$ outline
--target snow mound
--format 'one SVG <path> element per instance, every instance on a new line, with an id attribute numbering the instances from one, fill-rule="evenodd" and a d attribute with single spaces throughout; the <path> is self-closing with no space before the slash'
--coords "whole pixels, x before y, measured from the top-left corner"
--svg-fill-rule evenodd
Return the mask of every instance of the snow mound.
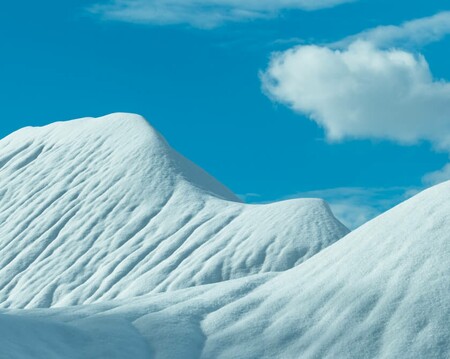
<path id="1" fill-rule="evenodd" d="M 450 358 L 450 352 L 450 234 L 449 211 L 450 181 L 425 191 L 365 225 L 303 263 L 281 274 L 267 273 L 210 285 L 200 286 L 157 295 L 151 294 L 130 301 L 117 301 L 70 308 L 25 311 L 27 319 L 57 323 L 96 335 L 96 331 L 82 326 L 85 321 L 106 324 L 108 320 L 122 320 L 138 330 L 131 339 L 139 344 L 141 339 L 146 342 L 153 358 L 353 358 Z M 109 327 L 109 335 L 112 339 L 119 335 L 119 328 Z M 20 311 L 7 312 L 14 318 Z M 45 348 L 51 348 L 57 344 L 51 343 Z"/>
<path id="2" fill-rule="evenodd" d="M 265 205 L 247 205 L 240 203 L 234 194 L 202 170 L 170 148 L 164 139 L 140 115 L 114 114 L 100 118 L 88 118 L 54 124 L 40 128 L 24 128 L 0 141 L 0 307 L 29 308 L 79 305 L 108 300 L 134 297 L 234 279 L 265 272 L 280 272 L 298 265 L 349 232 L 335 218 L 322 200 L 295 200 Z"/>
<path id="3" fill-rule="evenodd" d="M 205 357 L 231 357 L 237 353 L 245 358 L 277 357 L 282 356 L 295 357 L 294 353 L 301 353 L 301 358 L 450 358 L 450 237 L 450 181 L 425 191 L 368 223 L 299 266 L 286 272 L 262 286 L 246 297 L 208 316 L 203 324 L 211 334 L 203 352 Z"/>

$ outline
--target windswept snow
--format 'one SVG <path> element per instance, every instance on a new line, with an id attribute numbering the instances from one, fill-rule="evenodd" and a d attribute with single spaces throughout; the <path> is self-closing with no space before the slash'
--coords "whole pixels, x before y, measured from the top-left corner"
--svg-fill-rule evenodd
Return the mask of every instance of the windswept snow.
<path id="1" fill-rule="evenodd" d="M 234 358 L 251 359 L 272 358 L 301 359 L 417 358 L 438 359 L 450 357 L 450 182 L 428 189 L 340 239 L 347 231 L 332 215 L 324 202 L 319 200 L 297 200 L 259 206 L 243 205 L 225 188 L 172 150 L 141 118 L 118 114 L 99 119 L 87 119 L 18 132 L 0 142 L 0 207 L 0 289 L 2 307 L 0 314 L 0 358 L 16 359 L 33 358 L 128 358 L 185 359 Z"/>
<path id="2" fill-rule="evenodd" d="M 327 205 L 322 200 L 295 200 L 265 205 L 244 205 L 227 189 L 203 171 L 170 148 L 161 136 L 140 116 L 125 114 L 115 114 L 97 119 L 90 118 L 57 123 L 41 128 L 25 128 L 0 141 L 0 306 L 20 308 L 63 306 L 90 303 L 118 298 L 128 298 L 150 293 L 169 291 L 204 284 L 218 282 L 264 272 L 279 272 L 294 267 L 340 238 L 348 232 L 332 215 Z"/>
<path id="3" fill-rule="evenodd" d="M 147 342 L 130 322 L 121 319 L 107 318 L 100 320 L 93 318 L 79 321 L 75 324 L 69 324 L 52 320 L 30 318 L 22 315 L 0 315 L 0 358 L 5 359 L 96 359 L 100 358 L 109 359 L 123 359 L 127 358 L 140 359 L 152 358 L 152 351 Z"/>
<path id="4" fill-rule="evenodd" d="M 260 274 L 236 280 L 136 298 L 132 301 L 117 301 L 69 308 L 32 310 L 26 312 L 26 319 L 61 324 L 72 330 L 88 331 L 93 337 L 98 332 L 83 325 L 87 322 L 101 325 L 113 320 L 122 320 L 138 330 L 130 340 L 137 342 L 143 338 L 151 352 L 151 358 L 394 358 L 450 358 L 450 300 L 450 246 L 448 214 L 449 210 L 450 181 L 424 192 L 367 224 L 298 266 L 280 274 Z M 120 335 L 121 326 L 109 326 L 109 336 L 113 339 Z M 12 317 L 25 313 L 21 311 L 8 311 Z M 47 348 L 58 347 L 50 338 Z"/>

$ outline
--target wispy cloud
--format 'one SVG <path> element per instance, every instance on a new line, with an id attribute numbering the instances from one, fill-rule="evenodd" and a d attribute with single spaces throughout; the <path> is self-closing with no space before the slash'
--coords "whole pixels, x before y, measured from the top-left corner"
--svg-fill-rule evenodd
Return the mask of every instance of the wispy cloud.
<path id="1" fill-rule="evenodd" d="M 256 19 L 270 18 L 276 16 L 280 11 L 292 9 L 313 10 L 330 7 L 357 0 L 113 0 L 108 2 L 97 3 L 89 8 L 90 12 L 100 15 L 103 19 L 137 23 L 159 25 L 187 24 L 199 28 L 214 28 L 226 22 L 246 21 Z"/>
<path id="2" fill-rule="evenodd" d="M 412 47 L 419 46 L 438 41 L 450 34 L 450 12 L 446 11 L 435 15 L 406 22 L 398 26 L 391 25 L 389 26 L 380 26 L 346 38 L 334 44 L 334 46 L 341 47 L 345 47 L 357 40 L 361 40 L 372 43 L 373 45 L 384 48 L 396 46 L 405 47 Z"/>
<path id="3" fill-rule="evenodd" d="M 396 205 L 407 199 L 418 192 L 417 188 L 401 187 L 376 188 L 344 187 L 342 188 L 337 188 L 298 193 L 294 197 L 311 198 L 322 198 L 328 202 L 335 216 L 350 229 L 354 229 L 358 227 Z"/>
<path id="4" fill-rule="evenodd" d="M 424 184 L 429 186 L 437 184 L 446 181 L 450 180 L 450 163 L 448 163 L 440 170 L 429 173 L 424 176 L 422 180 L 423 180 Z"/>

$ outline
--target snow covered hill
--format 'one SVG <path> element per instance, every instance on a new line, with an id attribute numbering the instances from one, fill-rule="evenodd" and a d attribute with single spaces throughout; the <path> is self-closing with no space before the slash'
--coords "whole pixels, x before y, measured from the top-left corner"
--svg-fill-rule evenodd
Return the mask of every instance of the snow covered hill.
<path id="1" fill-rule="evenodd" d="M 427 190 L 370 222 L 301 264 L 280 274 L 259 274 L 245 278 L 158 294 L 151 294 L 129 301 L 123 300 L 69 308 L 39 309 L 27 311 L 5 311 L 7 316 L 0 316 L 0 328 L 11 320 L 18 335 L 11 340 L 29 342 L 35 326 L 41 326 L 51 334 L 55 326 L 61 326 L 61 330 L 86 336 L 86 349 L 83 358 L 94 358 L 97 352 L 111 350 L 111 358 L 123 358 L 133 354 L 135 358 L 395 358 L 425 358 L 438 359 L 450 357 L 450 233 L 450 181 Z M 36 346 L 47 349 L 49 358 L 56 353 L 80 353 L 76 342 L 56 341 L 53 334 L 44 339 L 42 335 L 33 339 Z M 136 343 L 133 347 L 120 347 L 120 339 Z M 0 349 L 6 340 L 0 335 Z M 111 338 L 105 343 L 95 338 Z M 92 341 L 104 346 L 91 345 Z"/>
<path id="2" fill-rule="evenodd" d="M 173 150 L 142 118 L 132 115 L 117 114 L 98 119 L 85 119 L 19 131 L 0 142 L 0 359 L 119 359 L 282 358 L 290 359 L 429 358 L 433 359 L 450 358 L 450 181 L 428 189 L 349 234 L 321 200 L 296 200 L 258 206 L 244 205 L 227 189 Z"/>
<path id="3" fill-rule="evenodd" d="M 79 305 L 169 291 L 239 278 L 260 273 L 280 272 L 298 265 L 348 233 L 347 229 L 334 218 L 327 205 L 321 200 L 295 200 L 265 205 L 244 205 L 230 191 L 192 163 L 171 149 L 161 136 L 141 117 L 128 114 L 115 114 L 97 119 L 89 118 L 54 124 L 40 128 L 25 128 L 0 141 L 0 306 L 4 308 L 29 308 Z"/>

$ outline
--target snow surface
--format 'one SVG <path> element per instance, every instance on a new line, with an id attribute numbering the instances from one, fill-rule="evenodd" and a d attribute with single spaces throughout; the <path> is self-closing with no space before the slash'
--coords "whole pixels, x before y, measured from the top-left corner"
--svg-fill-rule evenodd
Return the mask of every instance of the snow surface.
<path id="1" fill-rule="evenodd" d="M 127 114 L 115 114 L 100 118 L 56 123 L 42 128 L 25 128 L 0 141 L 0 307 L 30 308 L 75 305 L 161 292 L 232 279 L 263 272 L 278 272 L 294 267 L 340 238 L 349 231 L 334 218 L 325 202 L 318 200 L 295 200 L 265 205 L 248 205 L 240 203 L 236 196 L 210 176 L 170 148 L 163 138 L 140 116 Z"/>
<path id="2" fill-rule="evenodd" d="M 444 358 L 450 358 L 450 226 L 449 215 L 450 181 L 427 190 L 375 219 L 307 259 L 300 257 L 298 263 L 278 257 L 285 247 L 280 246 L 270 253 L 277 265 L 289 263 L 290 267 L 264 271 L 262 266 L 244 266 L 246 273 L 239 272 L 210 284 L 190 282 L 186 285 L 153 290 L 133 299 L 128 292 L 97 298 L 90 296 L 73 302 L 93 304 L 59 307 L 70 294 L 70 290 L 51 304 L 52 308 L 16 309 L 24 306 L 19 293 L 10 290 L 12 300 L 5 294 L 4 304 L 14 304 L 15 308 L 0 309 L 0 358 L 249 358 Z M 305 216 L 318 227 L 333 222 L 323 202 L 294 202 L 249 208 L 259 208 L 269 221 L 280 217 L 278 225 L 266 225 L 265 230 L 276 236 L 273 240 L 292 247 L 289 232 L 279 233 L 289 226 L 303 226 Z M 291 224 L 289 215 L 281 219 L 289 205 L 298 208 L 300 203 L 309 208 Z M 253 218 L 256 222 L 248 231 L 258 230 L 261 220 L 257 217 L 250 215 L 232 231 L 227 225 L 220 233 L 231 231 L 234 235 Z M 234 263 L 227 262 L 249 245 L 244 236 L 240 241 L 245 244 L 219 258 L 233 268 Z M 245 253 L 256 253 L 268 243 L 256 236 L 251 239 L 254 248 Z M 44 265 L 34 280 L 46 282 L 41 275 L 52 275 L 51 270 Z M 310 249 L 317 237 L 295 237 Z M 196 189 L 185 192 L 205 197 L 204 191 L 197 190 L 203 182 L 197 179 Z M 211 194 L 215 201 L 232 206 L 247 206 L 217 199 Z M 59 256 L 61 263 L 71 255 L 63 250 Z M 204 270 L 205 262 L 189 264 Z M 321 222 L 317 214 L 328 213 Z M 323 232 L 317 229 L 313 234 L 320 237 Z M 190 255 L 203 260 L 194 250 Z M 308 216 L 312 208 L 317 208 L 318 212 Z M 131 288 L 119 282 L 125 292 Z M 223 242 L 228 243 L 234 240 L 224 238 Z M 28 295 L 24 286 L 21 295 Z M 78 295 L 85 293 L 74 288 Z M 129 276 L 128 282 L 136 278 Z"/>

